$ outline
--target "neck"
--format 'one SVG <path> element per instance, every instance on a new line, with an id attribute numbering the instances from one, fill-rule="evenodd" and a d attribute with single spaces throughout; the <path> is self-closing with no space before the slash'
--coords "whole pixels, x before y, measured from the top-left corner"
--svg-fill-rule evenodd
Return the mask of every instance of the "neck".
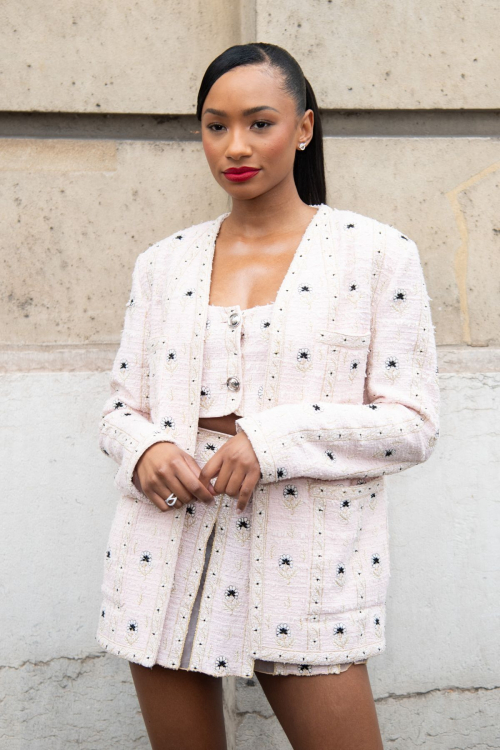
<path id="1" fill-rule="evenodd" d="M 295 189 L 295 194 L 290 198 L 277 197 L 273 199 L 268 193 L 251 200 L 240 200 L 234 199 L 230 215 L 223 223 L 223 230 L 227 237 L 231 237 L 243 239 L 261 239 L 267 237 L 284 235 L 288 233 L 293 234 L 299 231 L 310 221 L 317 210 L 302 201 Z"/>

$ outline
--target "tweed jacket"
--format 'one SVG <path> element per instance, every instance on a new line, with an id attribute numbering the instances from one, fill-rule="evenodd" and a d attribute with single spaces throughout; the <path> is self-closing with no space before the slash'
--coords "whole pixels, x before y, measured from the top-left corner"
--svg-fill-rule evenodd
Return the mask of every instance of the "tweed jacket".
<path id="1" fill-rule="evenodd" d="M 254 658 L 293 661 L 280 647 L 265 643 L 259 635 L 265 618 L 276 619 L 271 592 L 266 590 L 267 540 L 275 532 L 267 526 L 266 486 L 302 477 L 310 480 L 312 501 L 295 516 L 297 526 L 308 538 L 314 560 L 322 558 L 331 535 L 325 525 L 325 503 L 347 505 L 356 516 L 347 540 L 344 528 L 341 543 L 367 555 L 360 533 L 361 514 L 378 502 L 378 526 L 384 530 L 382 544 L 388 552 L 386 477 L 428 460 L 439 436 L 439 394 L 435 340 L 428 295 L 417 245 L 396 228 L 361 214 L 320 204 L 305 232 L 277 294 L 270 322 L 268 357 L 259 410 L 236 420 L 236 430 L 247 434 L 262 469 L 253 504 L 251 577 Z M 109 651 L 151 667 L 155 660 L 172 584 L 186 508 L 162 513 L 131 481 L 139 457 L 154 443 L 169 440 L 193 456 L 196 441 L 202 383 L 203 346 L 215 242 L 226 212 L 220 217 L 177 231 L 146 249 L 136 260 L 121 340 L 111 373 L 111 393 L 104 405 L 98 439 L 101 450 L 119 465 L 114 482 L 120 493 L 106 552 L 102 590 L 107 623 L 99 628 L 98 641 Z M 389 568 L 353 602 L 340 606 L 344 615 L 356 611 L 361 621 L 375 612 L 375 632 L 384 609 Z M 136 559 L 148 534 L 160 542 L 161 553 L 148 570 L 147 583 Z M 326 646 L 297 652 L 294 660 L 320 664 L 332 650 Z M 126 633 L 136 602 L 148 613 L 140 632 Z M 380 652 L 384 645 L 379 633 L 378 647 L 336 654 L 336 662 Z M 292 605 L 310 617 L 311 590 Z"/>

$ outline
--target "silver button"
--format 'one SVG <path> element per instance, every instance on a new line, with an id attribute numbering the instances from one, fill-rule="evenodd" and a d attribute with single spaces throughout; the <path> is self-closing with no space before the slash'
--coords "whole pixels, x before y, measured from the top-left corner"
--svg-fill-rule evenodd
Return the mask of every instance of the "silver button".
<path id="1" fill-rule="evenodd" d="M 227 379 L 226 383 L 229 390 L 234 391 L 238 391 L 240 387 L 240 381 L 234 376 L 232 376 Z"/>
<path id="2" fill-rule="evenodd" d="M 241 320 L 241 317 L 239 313 L 235 312 L 229 316 L 229 326 L 232 327 L 236 327 L 240 324 Z"/>

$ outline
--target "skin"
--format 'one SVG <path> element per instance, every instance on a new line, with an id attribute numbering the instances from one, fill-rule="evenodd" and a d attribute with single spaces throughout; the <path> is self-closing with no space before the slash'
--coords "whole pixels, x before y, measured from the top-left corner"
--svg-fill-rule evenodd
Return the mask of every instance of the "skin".
<path id="1" fill-rule="evenodd" d="M 301 238 L 317 209 L 306 205 L 298 195 L 293 176 L 293 162 L 300 142 L 309 143 L 313 135 L 314 115 L 311 109 L 298 116 L 293 99 L 283 89 L 279 71 L 263 64 L 237 67 L 220 77 L 212 87 L 204 103 L 201 122 L 203 148 L 214 179 L 232 198 L 232 212 L 222 223 L 216 243 L 211 280 L 209 303 L 221 306 L 239 305 L 243 309 L 274 301 Z M 255 673 L 294 750 L 382 750 L 382 742 L 366 664 L 354 665 L 339 675 L 295 676 L 276 676 Z M 211 502 L 214 495 L 224 493 L 236 499 L 238 509 L 244 509 L 260 477 L 260 467 L 250 442 L 244 433 L 236 434 L 234 413 L 220 418 L 199 418 L 199 426 L 233 435 L 201 469 L 193 458 L 172 443 L 162 442 L 149 447 L 137 464 L 134 482 L 164 513 L 171 510 L 164 501 L 172 491 L 179 497 L 174 508 L 191 501 Z M 226 750 L 220 678 L 155 665 L 152 669 L 129 662 L 141 707 L 153 750 Z M 259 173 L 246 182 L 234 183 L 225 178 L 224 169 L 242 166 L 259 167 Z M 244 114 L 245 109 L 266 106 L 256 113 Z"/>

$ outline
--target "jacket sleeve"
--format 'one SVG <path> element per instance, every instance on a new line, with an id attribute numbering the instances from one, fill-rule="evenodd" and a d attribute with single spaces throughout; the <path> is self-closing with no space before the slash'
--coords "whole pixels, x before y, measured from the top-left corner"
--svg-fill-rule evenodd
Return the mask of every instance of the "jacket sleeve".
<path id="1" fill-rule="evenodd" d="M 364 404 L 303 402 L 284 404 L 236 420 L 236 432 L 245 431 L 260 463 L 262 484 L 299 476 L 330 480 L 353 478 L 365 479 L 398 472 L 428 460 L 438 439 L 440 394 L 437 376 L 437 355 L 428 295 L 416 243 L 409 239 L 405 242 L 393 243 L 388 252 L 388 266 L 372 299 L 371 341 L 366 370 Z"/>
<path id="2" fill-rule="evenodd" d="M 111 371 L 110 388 L 111 392 L 102 409 L 98 441 L 101 451 L 112 458 L 119 466 L 114 482 L 116 487 L 124 494 L 151 503 L 149 499 L 134 486 L 132 479 L 136 464 L 144 452 L 154 443 L 164 441 L 173 442 L 151 422 L 149 404 L 149 381 L 147 347 L 150 318 L 151 287 L 148 282 L 147 269 L 152 260 L 151 254 L 146 251 L 138 256 L 133 270 L 130 296 L 126 306 L 124 323 L 119 347 Z"/>

